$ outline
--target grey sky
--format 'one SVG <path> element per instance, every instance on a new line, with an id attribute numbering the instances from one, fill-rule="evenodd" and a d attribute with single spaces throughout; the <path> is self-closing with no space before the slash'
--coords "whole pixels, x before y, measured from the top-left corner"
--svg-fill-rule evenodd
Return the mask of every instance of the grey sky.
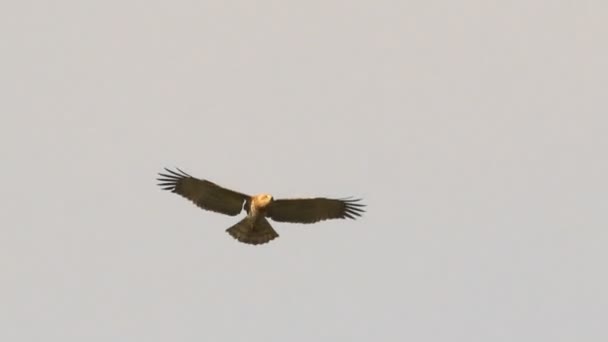
<path id="1" fill-rule="evenodd" d="M 57 1 L 11 1 L 0 5 L 0 100 L 3 191 L 0 197 L 0 341 L 606 341 L 608 233 L 607 129 L 608 57 L 608 6 L 605 1 L 179 1 Z M 337 221 L 308 226 L 273 223 L 281 238 L 258 248 L 238 243 L 223 231 L 237 219 L 202 211 L 180 197 L 158 190 L 155 175 L 166 165 L 241 191 L 286 196 L 363 196 L 369 212 L 359 221 Z"/>

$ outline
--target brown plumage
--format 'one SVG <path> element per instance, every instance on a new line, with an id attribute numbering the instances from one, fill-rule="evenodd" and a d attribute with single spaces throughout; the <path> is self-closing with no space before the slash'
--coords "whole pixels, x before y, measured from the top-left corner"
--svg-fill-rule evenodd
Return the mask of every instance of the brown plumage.
<path id="1" fill-rule="evenodd" d="M 355 219 L 362 215 L 364 205 L 359 203 L 360 199 L 338 199 L 320 198 L 280 199 L 274 200 L 271 195 L 263 194 L 252 196 L 224 188 L 209 181 L 195 178 L 180 170 L 174 171 L 165 168 L 166 173 L 159 173 L 161 177 L 157 179 L 161 188 L 178 194 L 191 201 L 199 207 L 203 209 L 236 217 L 243 210 L 247 211 L 247 216 L 232 227 L 228 228 L 227 232 L 236 239 L 241 242 L 255 245 L 269 242 L 279 236 L 269 223 L 266 218 L 279 222 L 303 223 L 308 224 L 330 219 Z"/>

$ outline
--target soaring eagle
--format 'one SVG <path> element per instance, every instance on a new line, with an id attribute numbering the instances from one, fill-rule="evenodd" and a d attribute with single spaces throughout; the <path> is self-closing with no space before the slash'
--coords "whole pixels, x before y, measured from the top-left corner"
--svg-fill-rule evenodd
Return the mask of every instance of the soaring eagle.
<path id="1" fill-rule="evenodd" d="M 237 240 L 244 243 L 254 245 L 266 243 L 278 237 L 277 233 L 272 227 L 266 218 L 281 222 L 303 223 L 308 224 L 330 219 L 354 219 L 362 215 L 364 205 L 359 203 L 360 199 L 331 199 L 327 198 L 275 199 L 270 194 L 262 194 L 251 196 L 221 187 L 209 181 L 195 178 L 180 170 L 174 171 L 165 168 L 166 173 L 159 173 L 158 184 L 161 188 L 178 194 L 191 201 L 199 207 L 203 209 L 236 217 L 244 209 L 248 215 L 226 231 Z"/>

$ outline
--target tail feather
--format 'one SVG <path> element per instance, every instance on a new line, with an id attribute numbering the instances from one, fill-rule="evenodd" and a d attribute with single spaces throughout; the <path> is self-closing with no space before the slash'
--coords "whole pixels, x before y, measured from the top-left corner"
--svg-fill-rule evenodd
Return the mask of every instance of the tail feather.
<path id="1" fill-rule="evenodd" d="M 278 237 L 279 236 L 269 223 L 264 217 L 260 217 L 255 220 L 251 217 L 247 217 L 226 230 L 229 234 L 239 241 L 248 244 L 257 245 L 266 243 Z"/>

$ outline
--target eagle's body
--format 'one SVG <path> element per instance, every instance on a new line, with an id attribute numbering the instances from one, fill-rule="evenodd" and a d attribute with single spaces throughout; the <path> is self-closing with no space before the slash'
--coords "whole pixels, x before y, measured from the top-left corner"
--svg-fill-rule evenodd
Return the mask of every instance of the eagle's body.
<path id="1" fill-rule="evenodd" d="M 247 216 L 226 231 L 240 242 L 257 245 L 271 241 L 279 236 L 267 220 L 267 217 L 279 222 L 312 223 L 328 219 L 347 218 L 353 219 L 363 212 L 363 205 L 358 203 L 359 199 L 337 199 L 319 198 L 297 199 L 283 199 L 275 200 L 271 195 L 263 193 L 254 196 L 250 196 L 223 188 L 209 181 L 195 178 L 178 169 L 179 173 L 171 170 L 165 169 L 168 173 L 160 175 L 159 181 L 162 188 L 176 193 L 190 200 L 203 209 L 234 216 L 243 210 L 247 212 Z"/>

